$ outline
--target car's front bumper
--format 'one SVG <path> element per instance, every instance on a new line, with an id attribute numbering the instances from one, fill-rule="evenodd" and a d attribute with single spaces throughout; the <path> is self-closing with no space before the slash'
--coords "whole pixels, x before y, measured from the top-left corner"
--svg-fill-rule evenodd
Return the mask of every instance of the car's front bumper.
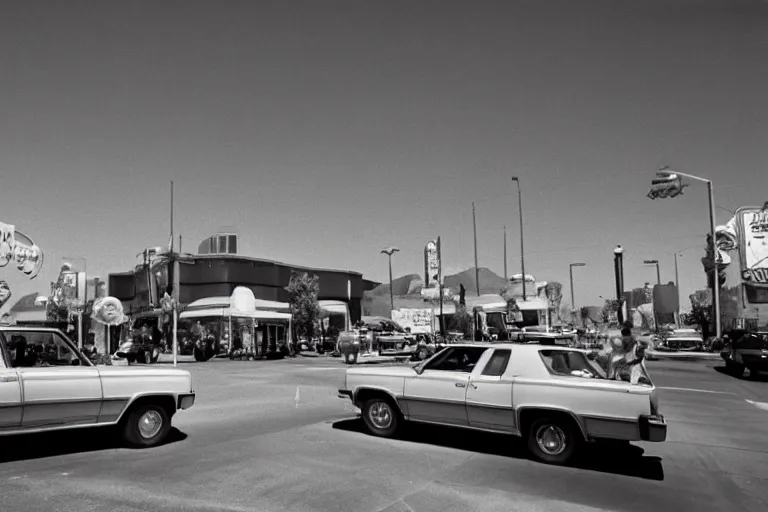
<path id="1" fill-rule="evenodd" d="M 639 422 L 639 426 L 641 438 L 643 441 L 656 442 L 663 442 L 666 440 L 667 432 L 667 425 L 663 415 L 648 415 L 646 416 L 641 416 Z"/>
<path id="2" fill-rule="evenodd" d="M 194 392 L 182 394 L 181 393 L 178 397 L 177 405 L 177 409 L 181 410 L 185 410 L 190 408 L 194 405 L 196 396 Z"/>

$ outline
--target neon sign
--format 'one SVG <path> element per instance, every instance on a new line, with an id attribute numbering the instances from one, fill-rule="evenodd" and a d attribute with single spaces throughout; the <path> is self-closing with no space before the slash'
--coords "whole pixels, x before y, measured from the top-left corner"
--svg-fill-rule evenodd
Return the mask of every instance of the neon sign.
<path id="1" fill-rule="evenodd" d="M 22 233 L 15 229 L 14 225 L 0 223 L 0 267 L 4 267 L 13 262 L 18 270 L 33 279 L 37 276 L 43 265 L 43 252 L 31 239 Z"/>

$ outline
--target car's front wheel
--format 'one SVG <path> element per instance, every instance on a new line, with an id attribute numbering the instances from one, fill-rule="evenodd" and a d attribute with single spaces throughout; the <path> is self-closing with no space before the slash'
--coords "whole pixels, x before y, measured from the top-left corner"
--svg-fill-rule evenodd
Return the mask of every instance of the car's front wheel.
<path id="1" fill-rule="evenodd" d="M 533 421 L 528 431 L 528 449 L 532 456 L 539 461 L 550 464 L 565 464 L 573 457 L 580 441 L 579 434 L 574 428 L 570 421 L 555 417 L 542 417 Z"/>
<path id="2" fill-rule="evenodd" d="M 163 442 L 167 436 L 171 426 L 170 418 L 167 412 L 162 406 L 155 404 L 140 405 L 130 412 L 123 426 L 123 434 L 126 441 L 134 447 L 145 448 L 155 446 Z"/>
<path id="3" fill-rule="evenodd" d="M 392 400 L 382 397 L 377 397 L 368 400 L 363 404 L 362 411 L 363 420 L 367 428 L 371 434 L 380 437 L 394 437 L 400 429 L 402 419 L 399 410 Z"/>

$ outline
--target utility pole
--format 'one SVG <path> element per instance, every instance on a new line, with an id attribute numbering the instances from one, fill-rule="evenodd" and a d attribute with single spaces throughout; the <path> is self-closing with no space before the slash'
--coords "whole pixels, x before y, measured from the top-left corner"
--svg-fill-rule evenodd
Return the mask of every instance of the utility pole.
<path id="1" fill-rule="evenodd" d="M 476 288 L 476 292 L 478 297 L 480 296 L 479 277 L 478 259 L 477 236 L 476 221 L 475 204 L 473 201 L 472 206 L 473 221 L 474 239 L 474 256 L 475 268 Z"/>
<path id="2" fill-rule="evenodd" d="M 170 233 L 169 256 L 169 262 L 171 266 L 172 284 L 172 334 L 173 366 L 177 367 L 178 347 L 178 306 L 180 282 L 180 271 L 178 258 L 174 251 L 174 184 L 171 180 L 170 203 Z"/>
<path id="3" fill-rule="evenodd" d="M 441 239 L 438 235 L 437 242 L 437 253 L 439 265 L 438 270 L 438 289 L 440 296 L 440 325 L 441 335 L 444 341 L 445 339 L 445 331 L 444 312 L 443 307 L 444 303 L 443 296 L 442 263 L 441 250 Z"/>
<path id="4" fill-rule="evenodd" d="M 675 284 L 678 289 L 678 296 L 679 294 L 679 283 L 678 262 L 678 257 L 677 259 L 678 253 L 676 252 L 674 253 L 675 273 Z"/>
<path id="5" fill-rule="evenodd" d="M 519 213 L 520 231 L 520 244 L 522 279 L 522 298 L 524 302 L 527 298 L 526 291 L 526 276 L 524 258 L 524 245 L 523 222 L 523 214 L 522 205 L 521 190 L 519 178 L 515 176 L 511 179 L 517 184 L 518 196 Z"/>
<path id="6" fill-rule="evenodd" d="M 504 247 L 503 255 L 504 261 L 504 279 L 507 283 L 508 285 L 508 278 L 509 280 L 507 265 L 507 237 L 506 226 L 504 226 L 504 237 L 503 235 Z"/>

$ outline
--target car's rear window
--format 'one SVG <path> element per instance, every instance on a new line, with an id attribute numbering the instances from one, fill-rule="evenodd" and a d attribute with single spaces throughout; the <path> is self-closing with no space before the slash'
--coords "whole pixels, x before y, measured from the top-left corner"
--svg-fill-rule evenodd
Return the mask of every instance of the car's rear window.
<path id="1" fill-rule="evenodd" d="M 605 378 L 605 374 L 600 367 L 592 363 L 583 352 L 568 350 L 540 350 L 540 355 L 549 372 L 555 375 L 572 376 L 587 378 Z"/>

